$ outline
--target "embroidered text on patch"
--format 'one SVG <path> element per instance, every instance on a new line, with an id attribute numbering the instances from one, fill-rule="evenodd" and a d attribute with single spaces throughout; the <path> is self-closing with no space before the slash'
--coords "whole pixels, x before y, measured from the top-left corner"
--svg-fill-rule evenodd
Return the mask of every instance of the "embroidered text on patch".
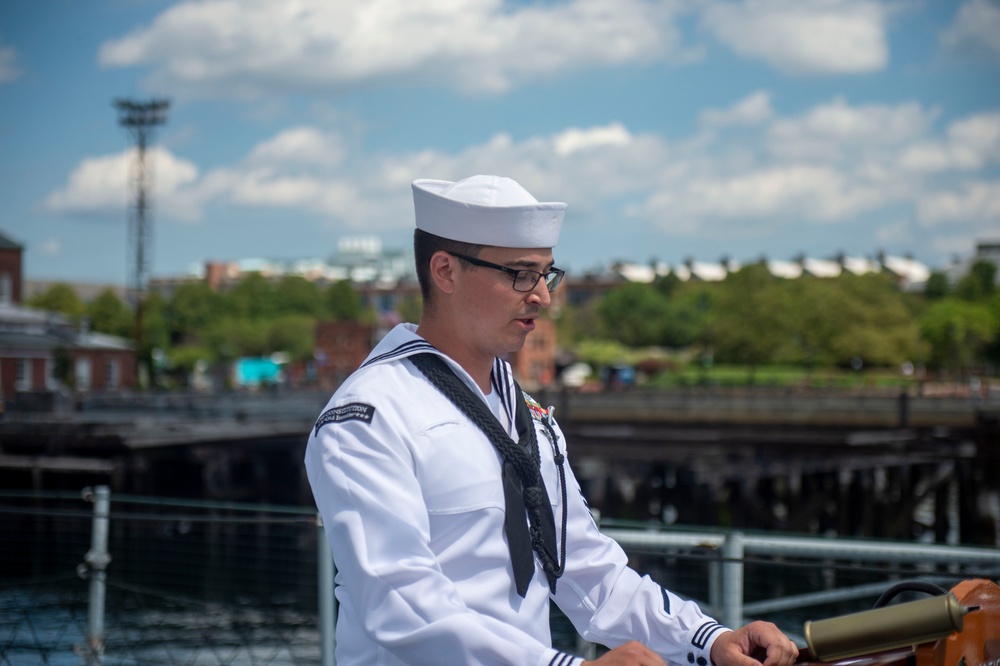
<path id="1" fill-rule="evenodd" d="M 315 425 L 315 434 L 318 434 L 319 429 L 323 426 L 330 423 L 338 423 L 351 420 L 358 420 L 370 424 L 375 412 L 375 407 L 364 403 L 349 403 L 328 410 L 320 416 Z"/>

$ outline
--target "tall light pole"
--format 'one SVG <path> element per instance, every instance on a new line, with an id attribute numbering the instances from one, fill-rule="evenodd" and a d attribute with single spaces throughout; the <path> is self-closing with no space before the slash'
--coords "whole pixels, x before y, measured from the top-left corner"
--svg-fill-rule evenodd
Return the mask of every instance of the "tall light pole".
<path id="1" fill-rule="evenodd" d="M 143 102 L 126 99 L 117 99 L 112 103 L 119 111 L 119 124 L 126 128 L 137 150 L 130 168 L 130 186 L 132 197 L 128 218 L 128 233 L 132 254 L 130 284 L 135 314 L 136 374 L 136 386 L 141 382 L 141 356 L 144 344 L 143 317 L 145 289 L 148 265 L 147 246 L 151 237 L 151 222 L 148 217 L 149 199 L 148 195 L 149 177 L 145 156 L 147 146 L 152 136 L 154 127 L 165 123 L 169 101 L 165 99 L 155 99 Z"/>

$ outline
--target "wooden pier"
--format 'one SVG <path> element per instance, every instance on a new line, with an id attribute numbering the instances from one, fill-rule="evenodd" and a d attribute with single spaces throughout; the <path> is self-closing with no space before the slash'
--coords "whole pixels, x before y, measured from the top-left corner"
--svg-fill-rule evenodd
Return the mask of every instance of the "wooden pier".
<path id="1" fill-rule="evenodd" d="M 771 390 L 657 392 L 636 390 L 593 394 L 537 392 L 536 399 L 553 407 L 569 442 L 571 463 L 590 505 L 605 516 L 646 521 L 956 543 L 996 545 L 1000 510 L 1000 407 L 998 401 L 887 395 L 801 394 Z M 0 487 L 23 489 L 75 489 L 104 482 L 116 492 L 307 505 L 312 502 L 302 464 L 307 432 L 329 396 L 319 393 L 277 392 L 256 394 L 131 396 L 124 399 L 100 398 L 69 412 L 10 414 L 0 424 Z"/>

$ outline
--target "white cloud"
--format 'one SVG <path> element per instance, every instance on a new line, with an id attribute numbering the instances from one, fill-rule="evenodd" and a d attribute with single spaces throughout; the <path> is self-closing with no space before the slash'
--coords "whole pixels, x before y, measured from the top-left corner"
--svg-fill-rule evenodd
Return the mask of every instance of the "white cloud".
<path id="1" fill-rule="evenodd" d="M 702 125 L 711 127 L 742 126 L 758 125 L 770 119 L 773 115 L 770 92 L 765 91 L 757 91 L 725 109 L 708 109 L 700 114 L 699 120 Z"/>
<path id="2" fill-rule="evenodd" d="M 80 213 L 105 212 L 124 209 L 128 205 L 130 169 L 135 155 L 135 150 L 128 150 L 117 154 L 85 159 L 70 173 L 66 185 L 46 197 L 45 206 L 49 209 L 57 212 Z M 183 196 L 174 196 L 197 179 L 198 170 L 192 163 L 178 158 L 162 148 L 154 148 L 146 152 L 147 164 L 150 170 L 151 194 L 157 207 L 168 214 L 183 218 L 190 218 L 197 213 Z"/>
<path id="3" fill-rule="evenodd" d="M 893 245 L 910 245 L 914 238 L 910 220 L 904 219 L 897 219 L 897 220 L 880 225 L 877 230 L 875 235 L 876 239 L 882 247 Z"/>
<path id="4" fill-rule="evenodd" d="M 782 167 L 762 166 L 727 176 L 700 175 L 696 178 L 676 182 L 649 197 L 644 213 L 652 219 L 662 221 L 659 225 L 670 231 L 688 233 L 706 230 L 702 225 L 706 220 L 715 220 L 722 236 L 726 235 L 725 229 L 736 229 L 749 225 L 761 225 L 757 232 L 765 232 L 794 220 L 831 222 L 844 219 L 887 203 L 887 195 L 869 184 L 854 182 L 849 175 L 832 168 L 806 165 L 791 165 Z"/>
<path id="5" fill-rule="evenodd" d="M 57 238 L 47 238 L 39 244 L 39 252 L 42 256 L 51 257 L 55 257 L 61 255 L 61 241 Z"/>
<path id="6" fill-rule="evenodd" d="M 98 60 L 106 67 L 152 66 L 152 84 L 160 89 L 212 96 L 229 95 L 258 96 L 266 92 L 299 90 L 331 91 L 380 80 L 401 83 L 441 85 L 468 91 L 501 92 L 520 82 L 542 79 L 564 71 L 665 58 L 682 60 L 691 56 L 681 48 L 679 33 L 672 21 L 680 6 L 679 0 L 580 0 L 535 6 L 512 6 L 500 0 L 289 0 L 277 3 L 266 0 L 210 0 L 195 2 L 188 0 L 167 9 L 149 25 L 101 46 Z"/>
<path id="7" fill-rule="evenodd" d="M 251 161 L 263 163 L 293 163 L 323 165 L 336 165 L 344 159 L 346 150 L 340 136 L 332 133 L 324 133 L 314 128 L 304 127 L 296 127 L 281 132 L 273 138 L 262 143 L 255 148 L 249 157 Z"/>
<path id="8" fill-rule="evenodd" d="M 21 72 L 17 65 L 17 51 L 12 47 L 4 47 L 0 44 L 0 84 L 11 82 L 19 78 Z"/>
<path id="9" fill-rule="evenodd" d="M 799 117 L 776 120 L 768 129 L 767 144 L 772 153 L 785 158 L 834 160 L 857 150 L 883 149 L 887 147 L 904 145 L 926 134 L 936 115 L 936 111 L 925 109 L 918 103 L 905 103 L 897 105 L 870 105 L 852 106 L 843 99 L 839 98 L 818 106 Z"/>
<path id="10" fill-rule="evenodd" d="M 899 163 L 902 168 L 918 172 L 940 172 L 950 170 L 977 170 L 992 162 L 1000 162 L 1000 111 L 978 114 L 957 120 L 948 126 L 945 138 L 928 140 L 914 143 L 901 154 Z"/>
<path id="11" fill-rule="evenodd" d="M 888 48 L 886 38 L 886 9 L 874 0 L 743 0 L 739 2 L 721 0 L 707 8 L 702 19 L 704 27 L 721 42 L 740 55 L 758 59 L 783 72 L 796 75 L 855 74 L 883 70 L 888 62 Z"/>
<path id="12" fill-rule="evenodd" d="M 945 223 L 961 223 L 979 230 L 996 229 L 1000 219 L 1000 181 L 973 181 L 964 184 L 955 190 L 934 192 L 919 197 L 917 203 L 918 219 L 923 226 L 930 226 Z"/>
<path id="13" fill-rule="evenodd" d="M 351 151 L 345 134 L 303 125 L 268 137 L 238 160 L 200 175 L 193 165 L 168 153 L 157 154 L 155 209 L 182 219 L 215 219 L 204 212 L 270 208 L 289 211 L 283 220 L 293 224 L 315 217 L 333 229 L 379 233 L 409 229 L 412 216 L 409 182 L 418 177 L 456 179 L 475 173 L 497 173 L 515 178 L 541 199 L 569 201 L 572 223 L 585 225 L 591 242 L 607 242 L 617 233 L 656 235 L 699 235 L 725 242 L 817 225 L 854 224 L 865 215 L 878 220 L 875 237 L 887 242 L 918 234 L 946 221 L 953 236 L 963 233 L 968 241 L 1000 220 L 1000 185 L 985 179 L 984 171 L 998 156 L 998 113 L 986 113 L 959 119 L 942 129 L 934 129 L 935 110 L 911 103 L 853 106 L 840 98 L 788 117 L 781 115 L 758 92 L 717 113 L 710 122 L 723 123 L 754 119 L 742 131 L 708 136 L 703 130 L 676 142 L 652 133 L 634 133 L 622 124 L 566 128 L 559 132 L 517 140 L 502 132 L 455 152 L 429 150 L 369 156 Z M 49 208 L 66 211 L 124 207 L 127 194 L 125 179 L 127 155 L 123 154 L 83 161 L 70 175 L 66 185 L 47 199 Z M 935 172 L 899 168 L 905 156 L 926 145 L 979 146 L 978 161 L 953 159 Z M 797 150 L 779 150 L 782 144 L 798 146 Z"/>
<path id="14" fill-rule="evenodd" d="M 983 55 L 990 58 L 1000 58 L 1000 4 L 995 0 L 970 0 L 962 4 L 952 24 L 943 31 L 940 38 L 941 45 L 946 49 L 956 53 L 976 55 Z"/>
<path id="15" fill-rule="evenodd" d="M 625 146 L 632 140 L 630 133 L 619 123 L 613 123 L 605 127 L 592 128 L 585 130 L 574 128 L 565 131 L 554 137 L 554 146 L 556 154 L 563 156 L 579 151 L 606 146 Z"/>

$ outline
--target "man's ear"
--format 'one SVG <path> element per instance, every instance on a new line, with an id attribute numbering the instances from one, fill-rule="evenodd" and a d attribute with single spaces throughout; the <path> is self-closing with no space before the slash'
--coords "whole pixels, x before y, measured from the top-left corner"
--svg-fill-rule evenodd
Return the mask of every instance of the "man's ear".
<path id="1" fill-rule="evenodd" d="M 452 293 L 455 288 L 456 277 L 459 270 L 459 260 L 449 253 L 442 251 L 437 251 L 432 256 L 430 260 L 430 274 L 431 278 L 438 289 L 445 293 Z"/>

